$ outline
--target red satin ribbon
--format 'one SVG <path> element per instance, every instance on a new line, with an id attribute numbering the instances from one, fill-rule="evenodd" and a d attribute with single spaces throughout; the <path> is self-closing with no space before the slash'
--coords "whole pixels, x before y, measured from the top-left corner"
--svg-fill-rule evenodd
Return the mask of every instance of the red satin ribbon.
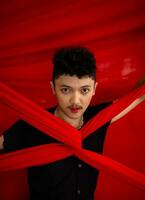
<path id="1" fill-rule="evenodd" d="M 137 187 L 141 188 L 145 190 L 145 175 L 144 175 L 117 162 L 111 159 L 93 152 L 86 150 L 81 147 L 81 138 L 87 137 L 91 132 L 100 127 L 119 113 L 125 108 L 133 101 L 137 98 L 145 94 L 145 85 L 139 89 L 132 92 L 128 95 L 122 98 L 116 102 L 112 105 L 102 111 L 98 114 L 83 127 L 81 131 L 77 130 L 65 122 L 57 118 L 26 98 L 16 92 L 5 85 L 1 83 L 0 86 L 0 101 L 9 107 L 16 111 L 19 117 L 23 119 L 46 134 L 51 136 L 63 143 L 64 144 L 47 144 L 39 146 L 17 151 L 7 154 L 0 156 L 0 171 L 4 171 L 18 169 L 30 166 L 39 165 L 56 161 L 74 154 L 85 162 L 98 169 L 125 180 L 128 182 L 133 184 Z"/>

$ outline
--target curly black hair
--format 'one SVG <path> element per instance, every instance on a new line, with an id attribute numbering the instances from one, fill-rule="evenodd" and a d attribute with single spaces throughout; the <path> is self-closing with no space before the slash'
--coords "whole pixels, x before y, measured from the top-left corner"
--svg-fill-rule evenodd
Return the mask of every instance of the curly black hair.
<path id="1" fill-rule="evenodd" d="M 52 80 L 54 84 L 55 79 L 62 75 L 68 75 L 72 76 L 76 75 L 78 78 L 82 78 L 83 76 L 87 76 L 93 79 L 94 80 L 96 80 L 96 60 L 94 54 L 88 49 L 84 47 L 76 46 L 72 46 L 74 47 L 65 47 L 58 49 L 55 53 L 53 57 L 53 71 Z"/>

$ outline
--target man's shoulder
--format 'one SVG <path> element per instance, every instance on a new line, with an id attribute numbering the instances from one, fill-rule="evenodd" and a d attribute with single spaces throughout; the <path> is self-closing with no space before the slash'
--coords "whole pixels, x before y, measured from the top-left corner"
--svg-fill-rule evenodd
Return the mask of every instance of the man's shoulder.
<path id="1" fill-rule="evenodd" d="M 105 103 L 101 103 L 96 105 L 90 105 L 87 110 L 87 111 L 95 113 L 100 111 L 112 104 L 112 102 L 103 102 Z"/>
<path id="2" fill-rule="evenodd" d="M 50 107 L 45 109 L 47 111 L 52 114 L 54 114 L 55 108 L 56 110 L 57 105 L 53 106 Z"/>
<path id="3" fill-rule="evenodd" d="M 9 128 L 15 128 L 13 129 L 18 128 L 22 128 L 20 129 L 27 128 L 32 128 L 33 126 L 29 123 L 26 121 L 22 119 L 19 119 L 13 123 Z M 55 106 L 48 108 L 43 108 L 48 112 L 49 112 L 53 114 L 56 107 L 57 106 Z"/>
<path id="4" fill-rule="evenodd" d="M 95 105 L 90 105 L 87 109 L 84 114 L 84 116 L 87 122 L 89 120 L 97 114 L 102 110 L 106 108 L 107 107 L 113 103 L 111 102 L 104 102 L 106 103 L 102 103 Z"/>

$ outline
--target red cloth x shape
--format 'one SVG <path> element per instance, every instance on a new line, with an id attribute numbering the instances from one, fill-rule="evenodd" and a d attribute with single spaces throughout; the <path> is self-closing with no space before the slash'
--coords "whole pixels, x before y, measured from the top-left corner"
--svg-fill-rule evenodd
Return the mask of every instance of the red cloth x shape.
<path id="1" fill-rule="evenodd" d="M 61 142 L 61 144 L 56 143 L 52 144 L 47 144 L 22 150 L 17 151 L 0 156 L 0 171 L 4 171 L 18 169 L 30 166 L 39 165 L 56 161 L 74 154 L 85 162 L 97 169 L 101 170 L 114 176 L 116 176 L 127 181 L 128 182 L 134 184 L 135 186 L 145 190 L 145 175 L 142 174 L 107 157 L 88 150 L 82 148 L 81 144 L 83 139 L 93 132 L 95 130 L 100 127 L 119 113 L 124 109 L 132 102 L 137 98 L 145 94 L 145 85 L 138 89 L 132 92 L 128 95 L 120 99 L 112 105 L 102 111 L 98 114 L 92 119 L 79 131 L 74 128 L 65 122 L 59 119 L 46 111 L 42 108 L 18 93 L 8 87 L 2 83 L 0 83 L 0 102 L 6 105 L 16 111 L 20 118 L 24 119 L 26 121 L 43 132 L 53 137 Z"/>

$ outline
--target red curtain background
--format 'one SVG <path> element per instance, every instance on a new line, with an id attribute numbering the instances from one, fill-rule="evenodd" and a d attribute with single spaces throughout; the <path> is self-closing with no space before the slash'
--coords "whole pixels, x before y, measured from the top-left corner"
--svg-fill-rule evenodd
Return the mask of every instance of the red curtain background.
<path id="1" fill-rule="evenodd" d="M 0 2 L 0 22 L 1 26 L 0 33 L 0 80 L 39 104 L 43 107 L 49 107 L 57 103 L 50 90 L 49 82 L 51 79 L 52 67 L 51 58 L 56 48 L 67 45 L 83 45 L 88 47 L 94 52 L 97 59 L 98 71 L 97 77 L 99 84 L 94 98 L 92 102 L 96 104 L 100 102 L 113 100 L 122 96 L 132 90 L 137 80 L 145 74 L 145 61 L 144 57 L 145 47 L 145 2 L 140 0 L 125 1 L 105 0 L 100 1 L 96 0 L 64 0 L 60 1 L 56 0 L 50 1 L 42 0 L 33 2 L 27 0 L 23 1 L 12 1 Z M 145 103 L 145 101 L 123 118 L 109 127 L 105 144 L 104 154 L 140 172 L 145 173 L 145 163 L 144 159 L 145 143 L 145 127 L 144 123 Z M 140 190 L 127 183 L 111 177 L 106 174 L 101 173 L 96 194 L 97 199 L 101 200 L 110 199 L 134 199 L 145 199 L 145 191 Z M 3 200 L 26 200 L 28 197 L 28 190 L 26 182 L 25 170 L 0 174 L 1 179 L 0 184 L 0 199 Z M 18 118 L 12 111 L 0 104 L 0 134 Z"/>

